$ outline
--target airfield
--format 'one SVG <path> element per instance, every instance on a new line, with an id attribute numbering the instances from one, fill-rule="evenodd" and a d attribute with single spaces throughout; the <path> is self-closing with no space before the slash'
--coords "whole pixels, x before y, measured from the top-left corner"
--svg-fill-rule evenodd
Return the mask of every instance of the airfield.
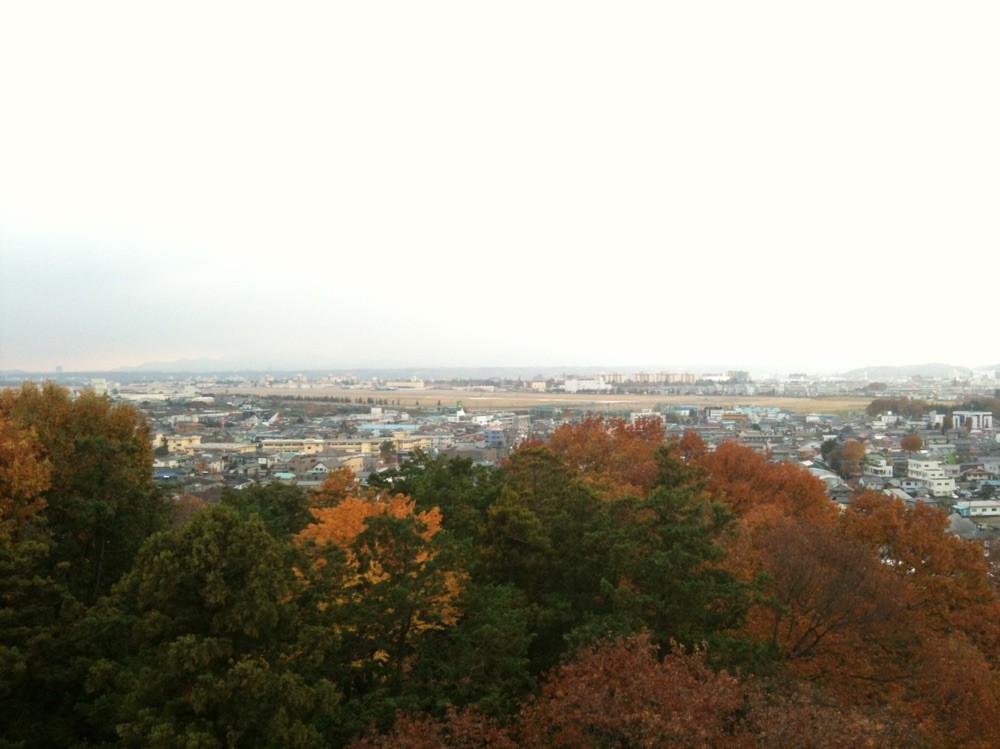
<path id="1" fill-rule="evenodd" d="M 348 398 L 353 402 L 367 403 L 369 398 L 394 406 L 422 408 L 453 407 L 460 401 L 466 412 L 506 410 L 526 410 L 540 407 L 601 412 L 638 411 L 666 406 L 727 407 L 738 405 L 773 407 L 797 413 L 829 413 L 843 415 L 866 408 L 872 399 L 855 396 L 809 398 L 780 396 L 744 396 L 625 394 L 620 395 L 598 394 L 537 393 L 521 391 L 492 390 L 481 388 L 443 388 L 386 390 L 382 389 L 293 388 L 237 388 L 214 388 L 209 393 L 218 397 L 245 395 L 263 398 L 292 398 L 304 400 L 320 400 Z"/>

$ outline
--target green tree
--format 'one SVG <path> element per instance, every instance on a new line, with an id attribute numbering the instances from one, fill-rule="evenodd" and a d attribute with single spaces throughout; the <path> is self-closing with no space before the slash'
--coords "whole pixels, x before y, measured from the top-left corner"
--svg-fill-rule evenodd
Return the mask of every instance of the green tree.
<path id="1" fill-rule="evenodd" d="M 260 518 L 269 532 L 276 536 L 287 537 L 296 534 L 312 520 L 309 508 L 309 502 L 306 492 L 296 485 L 273 481 L 266 484 L 256 483 L 240 491 L 228 488 L 223 489 L 221 501 L 223 505 L 232 507 L 241 517 L 248 518 L 255 515 Z"/>
<path id="2" fill-rule="evenodd" d="M 143 539 L 166 526 L 170 517 L 167 503 L 153 485 L 151 435 L 145 418 L 130 406 L 113 404 L 110 400 L 86 390 L 73 400 L 65 389 L 49 383 L 41 387 L 28 382 L 19 390 L 0 393 L 0 413 L 37 436 L 51 471 L 51 485 L 42 495 L 45 501 L 45 520 L 54 543 L 49 558 L 49 572 L 64 579 L 70 592 L 86 605 L 95 602 L 129 567 Z"/>
<path id="3" fill-rule="evenodd" d="M 120 746 L 262 747 L 315 746 L 322 744 L 321 727 L 336 713 L 337 695 L 333 684 L 326 680 L 307 681 L 299 672 L 293 638 L 297 628 L 296 592 L 299 585 L 293 571 L 292 548 L 269 534 L 259 518 L 242 519 L 230 508 L 217 506 L 196 514 L 186 525 L 150 538 L 137 557 L 134 569 L 117 584 L 112 595 L 92 611 L 86 623 L 94 640 L 102 644 L 104 656 L 91 667 L 88 686 L 93 698 L 84 709 L 94 723 L 112 730 Z"/>
<path id="4" fill-rule="evenodd" d="M 539 445 L 517 451 L 502 471 L 508 483 L 489 509 L 481 545 L 479 570 L 483 581 L 517 586 L 533 611 L 532 665 L 539 672 L 553 665 L 564 653 L 568 644 L 585 644 L 610 634 L 627 635 L 648 627 L 659 642 L 699 642 L 739 623 L 747 607 L 747 588 L 717 564 L 724 554 L 718 540 L 733 518 L 720 504 L 709 501 L 702 487 L 703 472 L 661 448 L 655 453 L 654 488 L 647 496 L 600 499 L 569 470 L 560 456 Z"/>
<path id="5" fill-rule="evenodd" d="M 428 712 L 438 714 L 447 706 L 475 706 L 485 713 L 496 716 L 509 715 L 516 711 L 517 703 L 534 685 L 528 654 L 531 636 L 528 630 L 529 614 L 522 595 L 511 586 L 473 584 L 466 585 L 457 603 L 461 615 L 454 626 L 430 633 L 419 652 L 412 670 L 410 691 L 421 708 Z"/>
<path id="6" fill-rule="evenodd" d="M 383 461 L 388 461 L 395 455 L 396 449 L 395 443 L 391 440 L 384 440 L 379 446 L 380 455 Z"/>
<path id="7" fill-rule="evenodd" d="M 665 647 L 672 641 L 689 646 L 709 640 L 741 623 L 749 604 L 748 588 L 717 564 L 726 556 L 718 540 L 734 517 L 719 503 L 709 501 L 707 496 L 683 487 L 659 487 L 643 499 L 623 499 L 613 508 L 615 521 L 609 522 L 609 562 L 604 584 L 607 591 L 610 617 L 629 626 L 616 628 L 615 634 L 636 632 L 647 628 L 656 644 Z"/>
<path id="8" fill-rule="evenodd" d="M 405 494 L 415 499 L 417 511 L 424 511 L 436 506 L 441 511 L 443 527 L 459 542 L 469 542 L 477 539 L 486 517 L 487 507 L 498 497 L 501 483 L 499 471 L 490 467 L 475 465 L 470 458 L 441 456 L 433 457 L 421 450 L 416 450 L 411 457 L 401 463 L 397 468 L 371 475 L 368 480 L 368 486 Z"/>

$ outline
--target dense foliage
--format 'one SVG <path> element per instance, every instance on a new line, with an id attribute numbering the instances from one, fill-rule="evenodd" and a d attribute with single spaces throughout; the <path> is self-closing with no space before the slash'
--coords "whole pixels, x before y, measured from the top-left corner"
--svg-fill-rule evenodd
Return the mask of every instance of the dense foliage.
<path id="1" fill-rule="evenodd" d="M 794 465 L 772 463 L 733 442 L 710 450 L 694 435 L 665 444 L 661 424 L 593 418 L 559 429 L 548 443 L 522 444 L 499 469 L 422 453 L 362 487 L 348 471 L 333 471 L 318 492 L 274 484 L 226 494 L 218 505 L 162 498 L 152 487 L 148 429 L 135 411 L 87 393 L 74 400 L 57 387 L 25 387 L 0 399 L 0 746 L 313 747 L 907 746 L 1000 746 L 995 716 L 1000 704 L 1000 598 L 983 546 L 950 536 L 942 513 L 924 506 L 912 509 L 878 494 L 859 495 L 843 514 L 826 497 L 822 483 Z"/>

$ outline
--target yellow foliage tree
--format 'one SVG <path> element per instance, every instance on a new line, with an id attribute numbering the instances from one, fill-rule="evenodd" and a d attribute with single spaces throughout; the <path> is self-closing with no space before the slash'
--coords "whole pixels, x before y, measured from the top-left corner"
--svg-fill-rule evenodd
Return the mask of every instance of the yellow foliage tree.
<path id="1" fill-rule="evenodd" d="M 311 569 L 302 571 L 320 609 L 325 610 L 345 649 L 343 656 L 352 664 L 362 682 L 399 686 L 422 633 L 452 625 L 460 615 L 456 601 L 462 589 L 463 575 L 442 561 L 440 537 L 441 515 L 437 507 L 417 513 L 414 500 L 402 493 L 383 498 L 365 491 L 366 496 L 343 495 L 334 505 L 313 507 L 314 521 L 295 537 L 311 561 Z M 354 477 L 341 474 L 327 487 L 327 498 L 340 487 L 352 488 Z M 335 567 L 330 564 L 331 551 L 338 551 L 341 563 Z"/>

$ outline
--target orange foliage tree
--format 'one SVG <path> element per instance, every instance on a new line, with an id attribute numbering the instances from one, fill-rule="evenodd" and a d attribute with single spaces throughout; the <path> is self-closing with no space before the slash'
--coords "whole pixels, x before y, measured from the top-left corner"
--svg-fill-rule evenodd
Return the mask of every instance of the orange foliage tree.
<path id="1" fill-rule="evenodd" d="M 845 512 L 843 520 L 848 531 L 881 559 L 884 568 L 892 572 L 898 584 L 905 585 L 908 609 L 918 614 L 921 631 L 949 632 L 959 626 L 963 618 L 995 603 L 998 596 L 990 578 L 990 568 L 981 543 L 966 541 L 948 532 L 948 521 L 944 510 L 924 503 L 909 508 L 900 500 L 879 493 L 867 492 L 855 497 Z M 978 622 L 968 632 L 973 637 L 982 623 Z M 992 643 L 995 650 L 1000 648 L 998 643 Z"/>
<path id="2" fill-rule="evenodd" d="M 49 487 L 49 473 L 46 461 L 42 457 L 42 446 L 28 433 L 0 414 L 0 533 L 16 532 L 41 511 L 45 503 L 42 493 Z"/>
<path id="3" fill-rule="evenodd" d="M 749 448 L 732 441 L 723 442 L 713 451 L 699 449 L 697 435 L 690 434 L 685 437 L 689 444 L 686 448 L 693 460 L 707 472 L 706 488 L 712 496 L 723 502 L 747 525 L 775 516 L 789 516 L 805 518 L 822 525 L 832 525 L 837 515 L 837 508 L 829 501 L 824 483 L 802 467 L 789 463 L 771 463 L 763 456 Z"/>
<path id="4" fill-rule="evenodd" d="M 345 495 L 336 505 L 313 508 L 314 521 L 295 537 L 311 563 L 301 571 L 308 593 L 338 638 L 355 673 L 354 685 L 359 693 L 379 683 L 397 690 L 422 634 L 454 624 L 458 617 L 457 598 L 462 586 L 462 574 L 443 558 L 439 534 L 442 518 L 437 508 L 416 513 L 413 499 L 399 493 L 390 497 Z"/>
<path id="5" fill-rule="evenodd" d="M 800 677 L 855 680 L 870 678 L 880 670 L 881 661 L 874 657 L 882 652 L 875 645 L 884 646 L 895 638 L 902 606 L 897 586 L 876 556 L 840 528 L 818 525 L 805 518 L 784 517 L 749 529 L 739 544 L 751 548 L 756 565 L 753 571 L 766 573 L 761 599 L 747 617 L 747 630 L 754 638 L 772 642 L 780 651 L 786 666 Z"/>
<path id="6" fill-rule="evenodd" d="M 318 508 L 335 506 L 349 497 L 362 498 L 370 502 L 376 497 L 376 491 L 372 488 L 361 485 L 353 471 L 348 468 L 344 467 L 329 471 L 319 488 L 310 493 L 309 498 L 311 506 Z"/>
<path id="7" fill-rule="evenodd" d="M 800 678 L 821 679 L 844 704 L 888 706 L 918 726 L 926 740 L 947 742 L 946 737 L 961 735 L 965 746 L 978 734 L 983 746 L 1000 743 L 994 728 L 978 717 L 994 713 L 1000 652 L 1000 605 L 982 546 L 950 535 L 945 512 L 923 503 L 909 509 L 901 502 L 873 492 L 856 495 L 844 513 L 827 497 L 822 483 L 794 464 L 771 464 L 745 447 L 725 442 L 713 451 L 704 450 L 690 437 L 684 455 L 705 468 L 708 491 L 728 504 L 738 516 L 739 528 L 729 538 L 726 565 L 747 581 L 764 572 L 760 596 L 748 615 L 744 633 L 775 645 L 783 657 L 785 672 Z M 953 708 L 962 698 L 980 706 L 975 715 Z M 864 444 L 851 441 L 844 447 L 856 450 L 852 460 L 859 460 Z M 970 675 L 964 688 L 958 674 Z"/>
<path id="8" fill-rule="evenodd" d="M 657 473 L 656 450 L 664 444 L 665 431 L 660 418 L 641 418 L 631 425 L 623 419 L 591 416 L 576 424 L 565 424 L 556 429 L 549 442 L 550 449 L 562 455 L 570 469 L 575 471 L 602 496 L 613 498 L 629 495 L 642 496 L 654 486 Z"/>

